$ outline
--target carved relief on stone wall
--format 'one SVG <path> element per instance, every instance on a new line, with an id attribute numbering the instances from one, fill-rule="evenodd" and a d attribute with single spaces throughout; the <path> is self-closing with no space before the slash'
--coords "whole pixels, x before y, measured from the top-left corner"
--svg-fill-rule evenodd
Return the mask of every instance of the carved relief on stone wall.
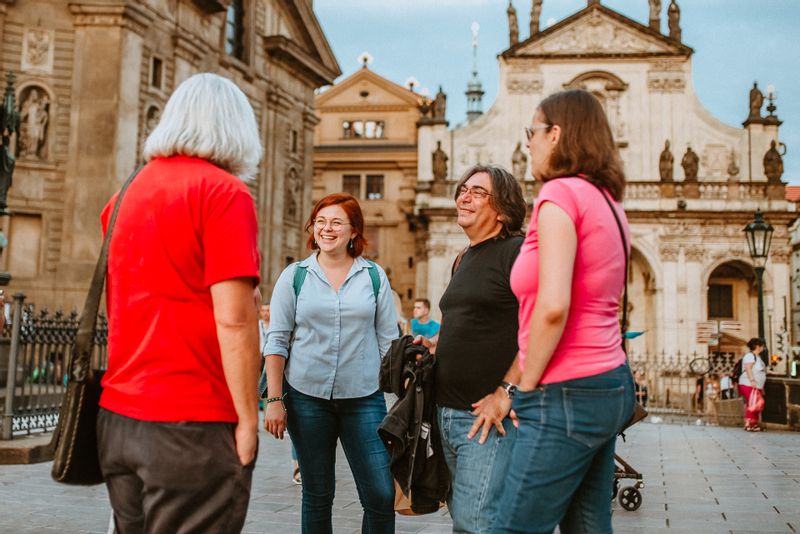
<path id="1" fill-rule="evenodd" d="M 49 159 L 49 144 L 51 116 L 51 98 L 49 92 L 41 86 L 35 85 L 29 85 L 21 90 L 19 95 L 20 123 L 20 134 L 17 147 L 17 156 L 22 159 L 39 160 L 44 161 Z"/>
<path id="2" fill-rule="evenodd" d="M 527 78 L 509 77 L 506 83 L 506 88 L 510 94 L 530 94 L 541 93 L 543 86 L 543 82 L 541 78 L 533 79 Z"/>
<path id="3" fill-rule="evenodd" d="M 696 262 L 702 262 L 705 256 L 705 250 L 702 246 L 698 245 L 691 245 L 685 248 L 684 253 L 687 261 Z"/>
<path id="4" fill-rule="evenodd" d="M 671 243 L 663 243 L 659 248 L 659 254 L 662 261 L 667 262 L 673 262 L 677 261 L 680 252 L 680 248 L 677 244 Z"/>
<path id="5" fill-rule="evenodd" d="M 778 249 L 770 252 L 770 258 L 773 263 L 788 264 L 791 257 L 791 250 L 787 249 Z"/>
<path id="6" fill-rule="evenodd" d="M 142 116 L 140 151 L 140 162 L 144 162 L 143 152 L 146 141 L 149 136 L 158 124 L 160 120 L 161 110 L 156 104 L 151 104 L 146 106 L 146 110 Z"/>
<path id="7" fill-rule="evenodd" d="M 662 47 L 647 41 L 629 29 L 616 25 L 595 11 L 588 19 L 556 35 L 542 43 L 542 50 L 547 53 L 632 53 L 655 52 L 663 51 Z"/>
<path id="8" fill-rule="evenodd" d="M 26 28 L 23 36 L 21 62 L 20 67 L 23 72 L 29 72 L 49 74 L 53 73 L 54 52 L 55 34 L 54 30 Z"/>
<path id="9" fill-rule="evenodd" d="M 686 86 L 686 81 L 682 74 L 654 73 L 648 73 L 648 89 L 654 93 L 664 93 L 683 92 Z"/>
<path id="10" fill-rule="evenodd" d="M 730 153 L 728 149 L 725 145 L 717 144 L 707 144 L 703 149 L 700 162 L 704 170 L 704 177 L 710 177 L 721 178 L 727 176 L 727 170 L 730 160 Z"/>
<path id="11" fill-rule="evenodd" d="M 446 244 L 442 243 L 428 243 L 427 249 L 428 257 L 439 257 L 444 256 L 448 252 L 449 248 Z"/>
<path id="12" fill-rule="evenodd" d="M 284 213 L 287 223 L 297 223 L 299 220 L 302 201 L 302 185 L 297 169 L 291 168 L 288 172 L 285 179 L 284 189 L 285 193 L 284 198 Z"/>

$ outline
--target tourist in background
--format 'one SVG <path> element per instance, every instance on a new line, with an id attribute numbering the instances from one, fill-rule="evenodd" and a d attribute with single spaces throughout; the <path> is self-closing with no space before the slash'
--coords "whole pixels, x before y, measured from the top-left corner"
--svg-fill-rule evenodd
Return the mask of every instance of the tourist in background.
<path id="1" fill-rule="evenodd" d="M 523 372 L 512 405 L 520 423 L 502 496 L 496 532 L 551 533 L 558 525 L 561 533 L 611 533 L 611 500 L 616 436 L 633 413 L 635 399 L 633 379 L 623 347 L 619 321 L 620 299 L 624 285 L 630 236 L 621 202 L 625 186 L 622 164 L 603 107 L 595 97 L 584 90 L 569 90 L 549 96 L 540 103 L 526 132 L 533 176 L 543 184 L 532 215 L 528 233 L 511 273 L 511 286 L 519 301 L 519 362 Z"/>
<path id="2" fill-rule="evenodd" d="M 281 274 L 273 290 L 266 362 L 268 390 L 265 412 L 265 429 L 281 440 L 287 427 L 297 452 L 303 482 L 302 503 L 302 532 L 310 534 L 332 533 L 332 507 L 335 489 L 335 468 L 337 440 L 341 441 L 352 472 L 363 509 L 362 533 L 394 533 L 394 485 L 389 466 L 389 456 L 376 431 L 386 414 L 384 395 L 378 388 L 379 364 L 398 332 L 392 294 L 384 270 L 362 257 L 366 244 L 362 211 L 356 199 L 349 194 L 339 193 L 325 196 L 313 208 L 305 229 L 312 232 L 308 239 L 308 248 L 314 252 L 305 260 L 289 265 Z"/>
<path id="3" fill-rule="evenodd" d="M 414 336 L 422 336 L 429 339 L 433 338 L 439 331 L 440 327 L 439 323 L 430 319 L 430 300 L 423 298 L 417 298 L 414 303 L 413 312 L 413 317 L 411 320 L 411 334 Z"/>
<path id="4" fill-rule="evenodd" d="M 254 295 L 260 272 L 255 206 L 244 179 L 255 175 L 262 152 L 255 116 L 246 96 L 231 81 L 214 74 L 196 74 L 180 84 L 167 103 L 160 122 L 145 142 L 144 157 L 148 162 L 135 178 L 122 200 L 110 242 L 107 282 L 107 307 L 109 316 L 108 359 L 98 417 L 98 447 L 117 532 L 240 532 L 246 516 L 258 441 L 256 389 L 259 363 L 257 317 Z M 102 212 L 102 226 L 106 228 L 116 200 L 114 196 Z"/>
<path id="5" fill-rule="evenodd" d="M 738 381 L 739 392 L 745 403 L 745 431 L 758 432 L 763 430 L 759 425 L 761 413 L 763 409 L 763 395 L 766 378 L 766 365 L 763 359 L 762 354 L 766 347 L 766 342 L 761 338 L 753 338 L 748 341 L 747 346 L 749 350 L 742 358 L 742 371 Z M 751 401 L 751 395 L 761 397 L 761 401 L 755 400 Z"/>

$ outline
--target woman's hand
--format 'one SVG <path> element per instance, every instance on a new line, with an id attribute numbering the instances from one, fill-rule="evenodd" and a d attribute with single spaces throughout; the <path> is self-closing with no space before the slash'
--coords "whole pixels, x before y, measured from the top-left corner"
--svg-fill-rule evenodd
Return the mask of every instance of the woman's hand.
<path id="1" fill-rule="evenodd" d="M 283 439 L 286 427 L 287 416 L 283 401 L 273 401 L 273 402 L 266 404 L 264 410 L 265 414 L 264 419 L 265 430 L 271 434 L 277 439 Z"/>
<path id="2" fill-rule="evenodd" d="M 507 396 L 505 392 L 498 388 L 495 392 L 487 395 L 483 398 L 472 405 L 473 409 L 472 414 L 477 417 L 467 435 L 468 439 L 472 439 L 480 429 L 481 433 L 479 440 L 479 444 L 485 443 L 493 426 L 496 428 L 499 434 L 505 436 L 506 432 L 503 426 L 503 420 L 506 416 L 510 416 L 516 428 L 518 425 L 518 421 L 516 415 L 511 408 L 511 399 Z"/>
<path id="3" fill-rule="evenodd" d="M 418 335 L 413 339 L 412 343 L 417 345 L 421 345 L 429 350 L 430 354 L 435 354 L 438 339 L 438 335 L 431 338 L 426 338 L 422 335 Z M 421 356 L 417 355 L 417 359 L 421 359 Z"/>

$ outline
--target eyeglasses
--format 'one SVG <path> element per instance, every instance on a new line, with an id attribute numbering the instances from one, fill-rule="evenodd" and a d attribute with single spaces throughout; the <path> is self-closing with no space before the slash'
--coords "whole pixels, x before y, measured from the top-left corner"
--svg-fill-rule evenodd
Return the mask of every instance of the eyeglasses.
<path id="1" fill-rule="evenodd" d="M 552 125 L 546 124 L 534 124 L 530 126 L 525 128 L 524 129 L 527 140 L 529 140 L 534 136 L 535 130 L 544 129 L 548 129 L 552 127 Z"/>
<path id="2" fill-rule="evenodd" d="M 319 217 L 314 219 L 313 223 L 315 228 L 322 229 L 328 226 L 335 231 L 339 231 L 346 225 L 351 223 L 338 219 L 333 219 L 329 221 L 324 218 Z"/>
<path id="3" fill-rule="evenodd" d="M 469 187 L 463 184 L 458 190 L 458 197 L 468 194 L 472 197 L 478 199 L 485 199 L 486 197 L 493 196 L 491 193 L 484 188 L 479 186 L 475 186 Z"/>

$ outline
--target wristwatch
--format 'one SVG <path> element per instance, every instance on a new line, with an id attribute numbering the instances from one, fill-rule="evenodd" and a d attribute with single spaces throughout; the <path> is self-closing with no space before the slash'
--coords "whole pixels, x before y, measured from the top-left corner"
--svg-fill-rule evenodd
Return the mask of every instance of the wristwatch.
<path id="1" fill-rule="evenodd" d="M 518 390 L 518 385 L 514 384 L 504 381 L 502 381 L 500 386 L 505 392 L 509 399 L 513 399 L 513 398 Z"/>

